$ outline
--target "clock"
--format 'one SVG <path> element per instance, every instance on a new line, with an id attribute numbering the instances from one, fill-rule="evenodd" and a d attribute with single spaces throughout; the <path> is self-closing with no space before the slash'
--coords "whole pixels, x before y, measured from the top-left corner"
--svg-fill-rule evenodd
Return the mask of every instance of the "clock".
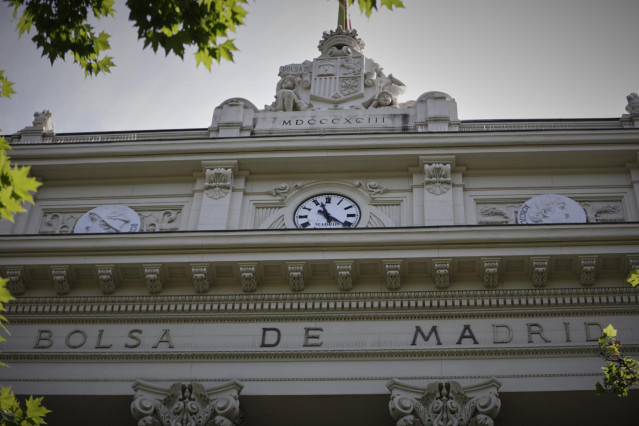
<path id="1" fill-rule="evenodd" d="M 357 226 L 360 220 L 361 212 L 359 207 L 356 202 L 349 198 L 341 195 L 329 193 L 316 195 L 309 198 L 302 202 L 296 209 L 294 215 L 294 223 L 297 228 L 304 229 L 318 228 L 322 229 L 333 228 L 353 228 Z"/>

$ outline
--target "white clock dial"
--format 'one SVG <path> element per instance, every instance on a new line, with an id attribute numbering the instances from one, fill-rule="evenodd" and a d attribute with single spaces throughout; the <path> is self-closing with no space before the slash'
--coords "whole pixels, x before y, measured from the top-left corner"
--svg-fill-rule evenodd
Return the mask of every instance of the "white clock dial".
<path id="1" fill-rule="evenodd" d="M 357 226 L 360 220 L 361 213 L 358 205 L 352 199 L 336 194 L 321 194 L 309 198 L 300 204 L 295 211 L 294 216 L 294 223 L 297 228 L 305 229 L 316 228 L 353 228 Z"/>

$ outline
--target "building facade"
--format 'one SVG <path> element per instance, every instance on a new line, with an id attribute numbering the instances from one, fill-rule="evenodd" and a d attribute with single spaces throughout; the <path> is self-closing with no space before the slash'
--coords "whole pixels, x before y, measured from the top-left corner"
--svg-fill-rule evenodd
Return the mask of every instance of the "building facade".
<path id="1" fill-rule="evenodd" d="M 52 425 L 123 425 L 206 424 L 221 425 L 389 425 L 430 424 L 495 425 L 595 424 L 616 413 L 618 424 L 632 424 L 635 393 L 627 400 L 594 397 L 603 362 L 596 354 L 601 329 L 612 322 L 629 355 L 639 352 L 638 293 L 623 280 L 630 270 L 639 268 L 639 98 L 629 94 L 626 114 L 612 119 L 462 121 L 458 118 L 456 101 L 446 93 L 430 91 L 413 101 L 401 101 L 405 85 L 366 56 L 356 31 L 337 29 L 323 34 L 316 59 L 280 66 L 274 102 L 260 109 L 244 98 L 229 99 L 215 108 L 211 125 L 203 129 L 56 134 L 48 110 L 10 139 L 14 161 L 32 166 L 32 174 L 44 183 L 28 212 L 0 225 L 0 269 L 17 299 L 6 307 L 12 335 L 2 348 L 3 382 L 20 394 L 44 395 Z"/>

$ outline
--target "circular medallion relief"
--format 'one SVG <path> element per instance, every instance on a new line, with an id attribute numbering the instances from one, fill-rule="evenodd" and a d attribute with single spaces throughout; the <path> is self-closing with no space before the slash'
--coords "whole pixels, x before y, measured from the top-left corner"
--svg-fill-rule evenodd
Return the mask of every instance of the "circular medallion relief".
<path id="1" fill-rule="evenodd" d="M 321 228 L 353 228 L 357 226 L 360 220 L 361 212 L 359 207 L 356 202 L 349 198 L 338 194 L 326 193 L 313 196 L 302 202 L 296 209 L 293 217 L 295 226 L 302 229 Z"/>
<path id="2" fill-rule="evenodd" d="M 531 198 L 524 203 L 520 208 L 517 217 L 518 224 L 537 224 L 560 223 L 585 223 L 587 219 L 584 209 L 575 201 L 567 197 L 555 194 L 543 194 Z"/>
<path id="3" fill-rule="evenodd" d="M 74 229 L 74 233 L 106 233 L 137 232 L 140 228 L 140 219 L 138 214 L 129 207 L 121 205 L 105 205 L 94 208 L 83 215 L 77 222 Z"/>

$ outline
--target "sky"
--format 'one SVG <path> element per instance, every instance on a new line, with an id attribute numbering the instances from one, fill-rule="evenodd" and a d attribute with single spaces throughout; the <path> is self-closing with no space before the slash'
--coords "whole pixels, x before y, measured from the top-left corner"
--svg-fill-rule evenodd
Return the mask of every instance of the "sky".
<path id="1" fill-rule="evenodd" d="M 364 53 L 408 87 L 400 102 L 417 99 L 423 92 L 442 91 L 456 98 L 460 120 L 554 118 L 613 118 L 625 114 L 626 94 L 639 91 L 639 0 L 403 0 L 406 8 L 391 12 L 384 10 L 367 18 L 352 9 L 351 22 L 365 44 Z M 235 63 L 214 64 L 211 72 L 196 65 L 192 51 L 183 59 L 144 48 L 129 20 L 124 0 L 116 0 L 116 17 L 96 22 L 96 28 L 111 33 L 111 53 L 117 66 L 110 73 L 86 79 L 83 70 L 69 59 L 51 65 L 26 34 L 19 38 L 7 2 L 0 2 L 0 67 L 14 84 L 17 93 L 9 99 L 0 98 L 0 134 L 12 134 L 31 124 L 34 111 L 51 110 L 57 133 L 196 128 L 209 127 L 214 108 L 228 98 L 244 97 L 260 108 L 273 101 L 279 66 L 311 60 L 320 54 L 316 47 L 324 31 L 336 28 L 337 0 L 249 0 L 246 24 L 233 36 L 240 51 L 235 53 Z"/>

